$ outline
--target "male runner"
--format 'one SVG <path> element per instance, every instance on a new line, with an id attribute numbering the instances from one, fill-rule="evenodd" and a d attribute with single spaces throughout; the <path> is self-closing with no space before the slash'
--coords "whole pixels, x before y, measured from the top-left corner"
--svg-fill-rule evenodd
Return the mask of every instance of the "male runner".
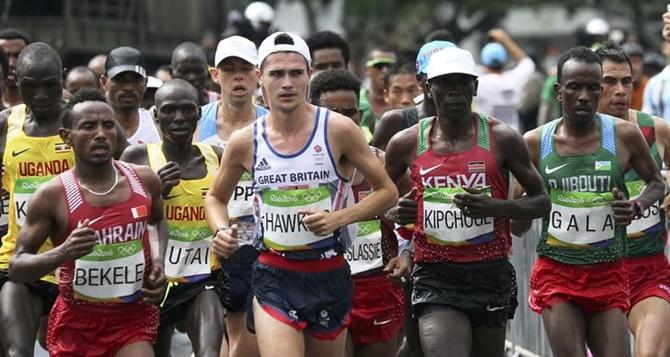
<path id="1" fill-rule="evenodd" d="M 667 239 L 667 233 L 665 225 L 668 201 L 659 207 L 659 202 L 654 202 L 643 212 L 642 217 L 633 221 L 627 228 L 627 242 L 626 261 L 629 271 L 631 308 L 628 316 L 629 328 L 635 336 L 635 356 L 666 356 L 670 355 L 670 311 L 670 266 L 664 253 Z M 597 51 L 603 66 L 602 96 L 598 108 L 599 112 L 620 118 L 638 125 L 643 135 L 658 169 L 662 169 L 663 163 L 670 168 L 670 129 L 665 121 L 661 118 L 631 109 L 629 105 L 634 88 L 633 67 L 626 53 L 622 49 L 603 47 Z M 636 199 L 644 188 L 644 181 L 632 170 L 626 173 L 626 185 L 631 199 Z"/>
<path id="2" fill-rule="evenodd" d="M 427 70 L 428 86 L 437 110 L 437 116 L 423 119 L 416 125 L 395 135 L 387 147 L 386 167 L 392 179 L 399 179 L 409 167 L 413 184 L 417 192 L 418 212 L 414 234 L 416 253 L 414 257 L 412 304 L 419 321 L 419 332 L 423 351 L 426 356 L 504 356 L 505 324 L 513 315 L 517 305 L 515 272 L 508 260 L 511 243 L 508 218 L 535 218 L 549 211 L 549 202 L 537 171 L 532 167 L 522 138 L 516 131 L 496 119 L 471 111 L 471 104 L 477 90 L 476 66 L 470 53 L 457 48 L 446 48 L 432 55 Z M 520 200 L 508 200 L 509 173 L 517 177 L 530 194 Z"/>
<path id="3" fill-rule="evenodd" d="M 162 184 L 163 207 L 168 227 L 168 241 L 164 264 L 166 277 L 170 282 L 167 295 L 161 309 L 161 322 L 155 351 L 157 356 L 169 356 L 172 336 L 176 324 L 189 335 L 195 356 L 218 356 L 224 331 L 224 302 L 226 285 L 225 276 L 218 261 L 210 252 L 212 233 L 204 219 L 204 195 L 209 188 L 218 167 L 222 149 L 205 144 L 192 145 L 192 137 L 199 118 L 199 91 L 185 80 L 175 79 L 167 82 L 157 90 L 155 100 L 155 114 L 163 140 L 159 143 L 133 145 L 125 150 L 120 160 L 140 165 L 150 166 L 158 175 Z"/>
<path id="4" fill-rule="evenodd" d="M 395 54 L 391 51 L 379 49 L 375 49 L 370 52 L 368 61 L 366 63 L 366 72 L 369 79 L 369 88 L 362 88 L 361 90 L 359 103 L 362 113 L 360 126 L 363 128 L 368 143 L 372 137 L 375 123 L 380 116 L 390 108 L 386 102 L 384 96 L 384 77 L 391 65 L 396 62 Z"/>
<path id="5" fill-rule="evenodd" d="M 187 81 L 193 85 L 199 92 L 199 104 L 202 105 L 218 101 L 220 97 L 218 93 L 210 91 L 205 89 L 205 84 L 208 76 L 207 67 L 207 58 L 202 48 L 196 44 L 191 42 L 184 42 L 175 47 L 172 54 L 171 63 L 172 74 L 173 78 L 182 79 Z"/>
<path id="6" fill-rule="evenodd" d="M 257 62 L 257 50 L 255 44 L 248 39 L 238 36 L 233 36 L 220 41 L 215 56 L 215 67 L 211 71 L 212 76 L 221 88 L 221 100 L 203 107 L 199 128 L 199 141 L 224 147 L 234 131 L 249 125 L 257 118 L 267 113 L 265 108 L 253 104 L 253 97 L 258 81 L 255 69 Z M 238 235 L 241 247 L 234 257 L 226 261 L 223 267 L 229 278 L 229 301 L 226 307 L 226 327 L 228 335 L 229 353 L 230 357 L 258 355 L 258 346 L 255 336 L 246 329 L 247 313 L 247 305 L 250 295 L 250 288 L 252 264 L 258 256 L 258 250 L 253 247 L 254 228 L 253 217 L 253 195 L 251 174 L 245 171 L 237 185 L 228 206 L 229 217 L 238 225 Z"/>
<path id="7" fill-rule="evenodd" d="M 78 66 L 71 69 L 66 75 L 65 80 L 64 86 L 67 91 L 73 95 L 81 89 L 85 88 L 94 89 L 98 89 L 99 81 L 98 77 L 95 72 L 87 67 L 83 66 Z"/>
<path id="8" fill-rule="evenodd" d="M 26 46 L 32 42 L 29 36 L 22 31 L 15 29 L 8 28 L 0 31 L 0 47 L 5 50 L 9 60 L 9 71 L 7 74 L 6 87 L 2 97 L 3 106 L 7 108 L 23 103 L 18 87 L 16 75 L 16 64 L 20 53 Z"/>
<path id="9" fill-rule="evenodd" d="M 414 98 L 420 94 L 420 87 L 417 79 L 415 67 L 413 63 L 394 63 L 389 69 L 384 78 L 384 99 L 391 109 L 397 109 L 414 107 Z"/>
<path id="10" fill-rule="evenodd" d="M 105 91 L 108 102 L 114 110 L 116 119 L 130 144 L 160 142 L 160 136 L 149 111 L 140 108 L 146 87 L 147 81 L 145 61 L 141 53 L 137 49 L 129 47 L 118 47 L 108 53 L 105 64 L 105 74 L 100 76 L 101 88 Z"/>
<path id="11" fill-rule="evenodd" d="M 350 331 L 347 343 L 347 356 L 394 356 L 398 348 L 399 334 L 403 324 L 404 306 L 402 289 L 391 282 L 383 268 L 387 263 L 398 255 L 398 244 L 393 227 L 393 223 L 383 218 L 377 218 L 357 223 L 357 236 L 345 255 L 350 267 L 354 282 L 354 292 Z M 315 105 L 324 107 L 349 117 L 358 125 L 360 118 L 360 112 L 358 108 L 358 97 L 360 90 L 360 83 L 352 73 L 344 69 L 322 71 L 310 81 L 310 102 Z M 354 202 L 358 202 L 370 193 L 370 186 L 357 172 L 352 179 L 352 190 Z M 385 154 L 377 148 L 369 147 L 383 164 Z"/>
<path id="12" fill-rule="evenodd" d="M 58 293 L 55 277 L 47 273 L 41 280 L 22 285 L 8 281 L 7 271 L 19 232 L 25 221 L 28 202 L 36 189 L 52 177 L 74 166 L 74 158 L 71 150 L 58 135 L 58 130 L 61 126 L 62 66 L 60 58 L 56 51 L 47 44 L 38 42 L 25 47 L 16 63 L 16 77 L 20 94 L 25 103 L 11 108 L 0 113 L 0 146 L 3 168 L 2 187 L 9 192 L 9 225 L 7 234 L 3 236 L 0 251 L 0 308 L 1 340 L 7 356 L 29 356 L 33 355 L 35 338 L 40 322 L 40 317 L 46 317 Z M 52 247 L 48 241 L 40 251 L 46 251 Z M 47 319 L 43 320 L 42 333 Z M 44 341 L 41 333 L 40 340 Z"/>
<path id="13" fill-rule="evenodd" d="M 213 249 L 220 258 L 229 258 L 238 247 L 237 225 L 229 226 L 228 204 L 243 171 L 252 172 L 255 192 L 256 242 L 262 251 L 254 267 L 252 279 L 253 303 L 253 321 L 250 327 L 255 327 L 261 356 L 342 356 L 351 306 L 353 284 L 343 254 L 350 240 L 346 225 L 374 217 L 392 204 L 398 196 L 379 162 L 368 149 L 360 129 L 349 119 L 306 102 L 308 82 L 311 74 L 309 48 L 297 34 L 275 33 L 264 40 L 259 49 L 259 76 L 271 113 L 232 135 L 225 150 L 220 170 L 206 198 L 206 215 L 211 227 L 216 230 Z M 345 208 L 350 175 L 353 168 L 362 173 L 374 192 L 356 205 Z"/>
<path id="14" fill-rule="evenodd" d="M 586 356 L 586 344 L 595 356 L 628 356 L 630 349 L 625 313 L 629 310 L 629 275 L 623 259 L 627 247 L 625 226 L 635 217 L 639 217 L 664 195 L 665 186 L 647 145 L 636 125 L 596 112 L 600 98 L 603 75 L 600 58 L 588 47 L 576 47 L 563 54 L 558 62 L 557 83 L 554 88 L 556 96 L 562 104 L 564 116 L 524 134 L 534 164 L 540 171 L 552 201 L 552 211 L 543 218 L 543 232 L 537 248 L 538 256 L 531 273 L 529 304 L 532 310 L 541 315 L 554 356 Z M 647 185 L 635 200 L 625 200 L 626 189 L 624 174 L 632 168 Z M 515 234 L 523 230 L 516 228 Z"/>
<path id="15" fill-rule="evenodd" d="M 350 51 L 347 42 L 337 33 L 330 31 L 320 31 L 311 35 L 306 41 L 309 47 L 312 60 L 312 67 L 315 75 L 322 71 L 333 69 L 347 69 L 350 58 Z"/>
<path id="16" fill-rule="evenodd" d="M 61 133 L 63 140 L 74 153 L 76 165 L 45 184 L 35 192 L 19 237 L 9 271 L 12 282 L 29 283 L 58 268 L 60 293 L 49 316 L 47 343 L 50 356 L 153 356 L 152 347 L 158 325 L 158 309 L 153 305 L 160 301 L 165 283 L 162 262 L 164 255 L 166 232 L 162 209 L 160 182 L 151 169 L 113 161 L 117 131 L 113 111 L 99 92 L 84 90 L 72 98 L 63 111 L 63 127 Z M 152 261 L 149 234 L 159 245 L 159 256 Z M 49 239 L 55 247 L 47 252 L 40 252 L 40 247 Z"/>

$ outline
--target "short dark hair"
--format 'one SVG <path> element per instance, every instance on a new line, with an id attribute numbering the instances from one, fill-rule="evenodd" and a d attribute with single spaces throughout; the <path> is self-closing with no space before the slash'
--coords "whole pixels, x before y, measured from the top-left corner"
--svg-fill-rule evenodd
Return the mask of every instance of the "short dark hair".
<path id="1" fill-rule="evenodd" d="M 320 98 L 323 93 L 340 90 L 353 91 L 358 99 L 361 86 L 361 82 L 350 72 L 348 70 L 340 69 L 332 69 L 321 72 L 312 79 L 310 83 L 310 103 L 316 105 L 320 105 Z"/>
<path id="2" fill-rule="evenodd" d="M 88 67 L 84 66 L 77 66 L 72 68 L 66 73 L 65 77 L 67 78 L 67 76 L 71 73 L 78 73 L 76 72 L 83 73 L 87 73 L 91 75 L 96 83 L 96 87 L 97 85 L 97 81 L 98 77 L 97 73 Z"/>
<path id="3" fill-rule="evenodd" d="M 416 67 L 415 63 L 405 62 L 397 62 L 392 64 L 387 72 L 384 77 L 384 82 L 383 86 L 386 90 L 388 88 L 390 81 L 392 77 L 401 74 L 411 74 L 412 76 L 416 76 Z"/>
<path id="4" fill-rule="evenodd" d="M 345 62 L 345 66 L 348 65 L 350 58 L 350 51 L 348 43 L 338 34 L 334 32 L 330 31 L 320 31 L 311 35 L 306 41 L 307 44 L 310 50 L 310 54 L 313 58 L 316 50 L 327 48 L 336 48 L 340 50 L 344 58 Z"/>
<path id="5" fill-rule="evenodd" d="M 2 71 L 2 79 L 6 79 L 9 73 L 9 62 L 7 54 L 5 50 L 1 48 L 0 49 L 0 67 Z"/>
<path id="6" fill-rule="evenodd" d="M 104 95 L 101 91 L 93 89 L 83 88 L 75 93 L 65 105 L 62 112 L 62 124 L 64 128 L 72 129 L 73 121 L 72 113 L 74 106 L 81 103 L 90 101 L 107 103 Z"/>
<path id="7" fill-rule="evenodd" d="M 621 64 L 627 63 L 632 72 L 632 65 L 629 57 L 622 48 L 611 46 L 613 47 L 603 47 L 599 48 L 596 52 L 600 58 L 602 63 L 606 60 L 616 63 Z"/>
<path id="8" fill-rule="evenodd" d="M 293 45 L 295 44 L 291 36 L 286 33 L 281 33 L 275 37 L 274 42 L 275 45 L 286 44 Z"/>
<path id="9" fill-rule="evenodd" d="M 574 47 L 563 53 L 560 57 L 558 61 L 557 68 L 557 81 L 560 85 L 561 82 L 562 72 L 564 64 L 568 61 L 571 60 L 578 62 L 589 64 L 598 64 L 602 69 L 602 64 L 600 58 L 592 49 L 581 46 L 577 46 L 579 47 Z"/>
<path id="10" fill-rule="evenodd" d="M 32 43 L 32 40 L 28 34 L 20 30 L 12 28 L 6 28 L 8 29 L 1 30 L 0 33 L 0 39 L 10 40 L 15 39 L 20 39 L 24 41 L 25 45 Z"/>

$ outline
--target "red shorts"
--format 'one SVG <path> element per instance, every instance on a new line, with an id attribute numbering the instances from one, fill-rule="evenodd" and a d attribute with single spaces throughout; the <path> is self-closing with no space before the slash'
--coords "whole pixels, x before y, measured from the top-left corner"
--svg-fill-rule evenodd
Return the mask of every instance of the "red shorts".
<path id="1" fill-rule="evenodd" d="M 368 344 L 388 341 L 397 335 L 403 325 L 404 313 L 404 297 L 402 288 L 393 284 L 384 274 L 359 277 L 354 276 L 354 291 L 350 330 L 354 344 Z"/>
<path id="2" fill-rule="evenodd" d="M 670 265 L 665 255 L 661 253 L 653 256 L 626 258 L 625 262 L 628 266 L 630 283 L 630 301 L 632 306 L 645 299 L 651 297 L 658 297 L 670 302 Z"/>
<path id="3" fill-rule="evenodd" d="M 561 263 L 544 257 L 539 257 L 535 263 L 530 275 L 530 284 L 529 305 L 532 310 L 539 314 L 542 310 L 564 302 L 570 302 L 578 305 L 587 316 L 614 308 L 619 308 L 626 313 L 630 307 L 629 296 L 628 270 L 623 260 L 589 265 L 574 265 Z"/>
<path id="4" fill-rule="evenodd" d="M 47 335 L 47 346 L 50 357 L 69 356 L 113 356 L 123 347 L 132 343 L 146 341 L 152 344 L 155 342 L 159 320 L 159 309 L 155 306 L 140 302 L 122 306 L 97 306 L 74 304 L 66 301 L 62 297 L 58 297 L 49 316 Z"/>

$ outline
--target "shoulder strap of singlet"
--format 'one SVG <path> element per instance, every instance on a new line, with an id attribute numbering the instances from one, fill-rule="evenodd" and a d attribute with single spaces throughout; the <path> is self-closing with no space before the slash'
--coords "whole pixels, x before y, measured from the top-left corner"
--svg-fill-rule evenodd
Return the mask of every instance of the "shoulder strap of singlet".
<path id="1" fill-rule="evenodd" d="M 557 125 L 561 119 L 560 118 L 552 121 L 546 124 L 542 128 L 541 134 L 540 149 L 540 158 L 544 159 L 552 152 L 553 148 L 552 141 L 555 130 Z"/>
<path id="2" fill-rule="evenodd" d="M 218 156 L 210 144 L 196 143 L 196 145 L 203 156 L 208 172 L 215 172 L 218 170 L 219 164 Z"/>
<path id="3" fill-rule="evenodd" d="M 490 146 L 489 125 L 489 121 L 487 116 L 481 113 L 478 113 L 478 117 L 477 140 L 477 145 L 483 149 L 490 151 Z"/>
<path id="4" fill-rule="evenodd" d="M 647 113 L 642 112 L 640 111 L 636 111 L 638 126 L 643 127 L 653 127 L 655 126 L 653 118 L 653 116 Z"/>
<path id="5" fill-rule="evenodd" d="M 147 155 L 149 160 L 150 167 L 155 171 L 156 171 L 167 164 L 167 161 L 163 153 L 161 147 L 163 142 L 158 142 L 154 143 L 150 143 L 146 144 L 147 151 Z"/>
<path id="6" fill-rule="evenodd" d="M 429 134 L 432 122 L 435 117 L 427 117 L 420 120 L 419 123 L 417 143 L 417 150 L 416 157 L 420 156 L 428 150 Z"/>
<path id="7" fill-rule="evenodd" d="M 21 104 L 15 106 L 11 108 L 10 113 L 8 117 L 8 132 L 15 130 L 20 130 L 23 126 L 24 123 L 27 116 L 27 108 L 25 104 Z"/>
<path id="8" fill-rule="evenodd" d="M 64 189 L 65 193 L 66 202 L 69 212 L 72 213 L 76 211 L 83 203 L 83 197 L 79 189 L 79 185 L 75 178 L 72 170 L 68 170 L 60 175 L 60 179 Z"/>
<path id="9" fill-rule="evenodd" d="M 137 174 L 135 170 L 127 163 L 120 161 L 115 161 L 115 163 L 122 173 L 127 179 L 132 191 L 148 199 L 148 197 L 142 183 Z"/>
<path id="10" fill-rule="evenodd" d="M 616 147 L 615 128 L 614 123 L 616 119 L 608 115 L 602 114 L 596 114 L 600 117 L 601 127 L 602 145 L 605 150 L 610 152 L 612 155 L 616 155 Z"/>

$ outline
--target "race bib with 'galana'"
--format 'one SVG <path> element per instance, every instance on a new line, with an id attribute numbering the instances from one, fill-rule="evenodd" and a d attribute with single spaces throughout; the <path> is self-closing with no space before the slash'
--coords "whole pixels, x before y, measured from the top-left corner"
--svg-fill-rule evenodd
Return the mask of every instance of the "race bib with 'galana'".
<path id="1" fill-rule="evenodd" d="M 656 201 L 649 207 L 642 212 L 642 216 L 638 219 L 633 220 L 627 228 L 627 234 L 629 238 L 639 238 L 644 236 L 646 231 L 650 228 L 655 227 L 661 224 L 660 210 L 659 203 Z M 645 189 L 646 185 L 643 180 L 636 180 L 638 181 L 625 182 L 630 196 L 630 201 L 637 199 Z"/>
<path id="2" fill-rule="evenodd" d="M 563 191 L 559 190 L 551 190 L 551 196 L 552 207 L 549 218 L 549 223 L 547 232 L 549 236 L 548 243 L 554 245 L 562 245 L 561 242 L 573 245 L 585 245 L 613 239 L 615 235 L 615 227 L 612 209 L 609 204 L 614 200 L 611 192 L 600 193 Z"/>
<path id="3" fill-rule="evenodd" d="M 445 245 L 481 244 L 493 239 L 494 223 L 494 217 L 476 218 L 466 217 L 453 201 L 454 195 L 459 194 L 467 193 L 462 187 L 452 188 L 443 187 L 435 188 L 430 188 L 426 187 L 423 196 L 423 226 L 427 240 L 431 243 Z M 490 196 L 490 188 L 480 191 Z"/>
<path id="4" fill-rule="evenodd" d="M 264 244 L 268 247 L 280 251 L 304 250 L 309 249 L 309 245 L 327 238 L 314 235 L 301 221 L 304 216 L 301 212 L 305 210 L 328 211 L 332 210 L 331 196 L 327 187 L 317 187 L 304 189 L 282 190 L 267 189 L 262 192 L 263 210 L 261 214 Z"/>
<path id="5" fill-rule="evenodd" d="M 139 292 L 142 287 L 145 269 L 145 261 L 142 240 L 133 240 L 127 242 L 111 244 L 97 244 L 91 253 L 76 260 L 73 279 L 73 287 L 75 298 L 88 301 L 125 303 L 137 300 L 140 296 Z"/>
<path id="6" fill-rule="evenodd" d="M 381 222 L 378 220 L 370 220 L 358 223 L 357 235 L 353 242 L 352 246 L 347 251 L 345 256 L 350 266 L 351 274 L 356 274 L 380 268 L 383 266 Z"/>
<path id="7" fill-rule="evenodd" d="M 210 251 L 212 243 L 212 231 L 207 227 L 195 227 L 191 228 L 177 227 L 169 227 L 168 232 L 168 241 L 165 259 L 165 274 L 168 280 L 173 281 L 178 281 L 195 282 L 208 277 L 211 273 L 210 256 Z"/>

